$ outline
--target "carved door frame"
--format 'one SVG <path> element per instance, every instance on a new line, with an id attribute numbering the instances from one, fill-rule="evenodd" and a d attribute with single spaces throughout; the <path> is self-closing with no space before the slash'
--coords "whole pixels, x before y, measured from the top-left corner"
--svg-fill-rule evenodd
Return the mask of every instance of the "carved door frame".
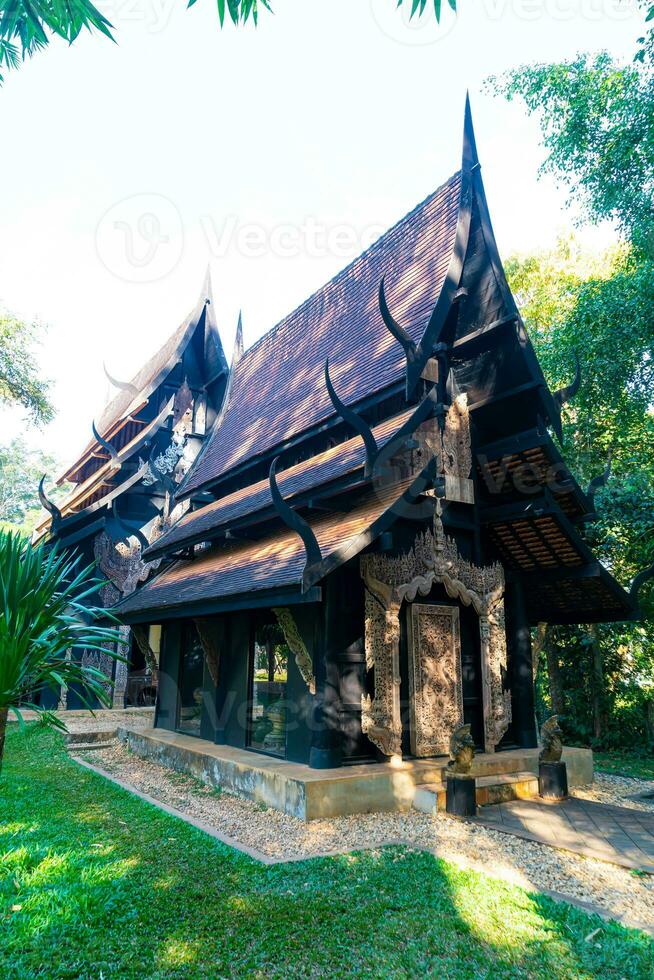
<path id="1" fill-rule="evenodd" d="M 505 583 L 503 569 L 499 563 L 484 567 L 476 566 L 460 557 L 454 540 L 445 536 L 439 512 L 435 515 L 433 529 L 418 535 L 411 550 L 403 555 L 368 554 L 361 557 L 361 574 L 365 582 L 366 646 L 366 667 L 375 669 L 375 693 L 362 697 L 362 728 L 373 743 L 387 756 L 401 758 L 402 728 L 400 705 L 400 609 L 404 601 L 413 602 L 417 596 L 428 596 L 435 584 L 443 584 L 448 596 L 474 608 L 479 618 L 485 752 L 493 752 L 508 728 L 511 720 L 511 693 L 504 690 L 503 677 L 507 664 L 504 600 Z"/>

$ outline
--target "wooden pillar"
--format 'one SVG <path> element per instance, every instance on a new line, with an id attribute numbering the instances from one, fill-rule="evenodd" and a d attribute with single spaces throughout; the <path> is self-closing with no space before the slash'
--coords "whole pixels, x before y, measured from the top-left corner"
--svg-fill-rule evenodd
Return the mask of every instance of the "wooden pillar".
<path id="1" fill-rule="evenodd" d="M 530 625 L 528 621 L 523 587 L 520 581 L 507 582 L 505 604 L 508 657 L 511 681 L 512 703 L 512 727 L 513 739 L 521 748 L 535 748 L 538 743 L 535 718 L 534 691 Z"/>
<path id="2" fill-rule="evenodd" d="M 316 617 L 316 635 L 314 647 L 314 669 L 316 680 L 316 694 L 310 715 L 311 741 L 309 764 L 311 768 L 322 769 L 342 766 L 342 739 L 338 664 L 336 660 L 344 618 L 339 616 L 338 599 L 338 586 L 340 577 L 334 572 L 324 583 L 324 600 Z"/>
<path id="3" fill-rule="evenodd" d="M 181 625 L 178 621 L 164 624 L 162 632 L 162 642 L 160 660 L 159 678 L 155 711 L 155 727 L 175 731 L 177 723 L 177 712 L 179 692 L 178 683 L 180 665 Z"/>

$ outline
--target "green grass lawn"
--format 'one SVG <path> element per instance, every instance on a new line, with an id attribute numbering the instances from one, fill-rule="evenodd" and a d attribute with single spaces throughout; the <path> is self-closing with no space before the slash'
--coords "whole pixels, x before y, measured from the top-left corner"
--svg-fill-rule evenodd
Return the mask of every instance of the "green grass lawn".
<path id="1" fill-rule="evenodd" d="M 82 977 L 365 976 L 512 977 L 608 977 L 651 978 L 654 974 L 654 943 L 645 936 L 475 873 L 460 871 L 428 855 L 399 848 L 265 868 L 75 765 L 66 755 L 59 737 L 33 726 L 25 732 L 11 731 L 0 787 L 0 974 L 1 978 Z"/>
<path id="2" fill-rule="evenodd" d="M 628 776 L 648 780 L 654 780 L 654 755 L 650 752 L 637 753 L 633 750 L 614 750 L 610 752 L 594 751 L 594 763 L 597 771 L 610 774 Z"/>

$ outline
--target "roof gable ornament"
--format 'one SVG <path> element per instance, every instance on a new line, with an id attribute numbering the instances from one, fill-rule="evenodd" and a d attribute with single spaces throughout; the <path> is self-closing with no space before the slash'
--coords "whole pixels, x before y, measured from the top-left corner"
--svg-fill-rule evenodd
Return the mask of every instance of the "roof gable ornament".
<path id="1" fill-rule="evenodd" d="M 123 543 L 129 548 L 131 547 L 129 539 L 132 537 L 136 537 L 142 552 L 149 546 L 149 542 L 139 525 L 133 522 L 128 522 L 119 515 L 117 504 L 117 499 L 112 500 L 112 514 L 114 521 L 122 535 L 114 544 L 119 543 Z"/>
<path id="2" fill-rule="evenodd" d="M 651 579 L 654 579 L 654 563 L 636 575 L 631 585 L 629 593 L 633 601 L 638 605 L 639 603 L 639 594 L 640 590 L 645 583 Z"/>
<path id="3" fill-rule="evenodd" d="M 446 277 L 420 341 L 416 344 L 408 332 L 391 314 L 386 297 L 384 276 L 381 280 L 379 290 L 379 305 L 382 318 L 388 330 L 403 348 L 406 359 L 406 396 L 410 398 L 430 359 L 435 356 L 440 359 L 447 355 L 448 351 L 442 341 L 447 320 L 454 305 L 465 300 L 468 291 L 460 286 L 470 232 L 473 189 L 473 175 L 479 168 L 479 163 L 469 97 L 467 93 L 465 106 L 459 211 L 454 244 Z"/>
<path id="4" fill-rule="evenodd" d="M 45 493 L 44 486 L 46 475 L 44 474 L 39 482 L 38 491 L 38 497 L 44 509 L 50 513 L 52 519 L 51 524 L 51 530 L 53 533 L 55 526 L 63 520 L 61 511 L 54 502 L 49 499 Z"/>
<path id="5" fill-rule="evenodd" d="M 606 486 L 610 477 L 612 468 L 611 459 L 611 453 L 609 452 L 606 466 L 603 472 L 592 479 L 589 484 L 586 493 L 593 511 L 595 510 L 595 497 L 597 492 L 601 489 Z"/>
<path id="6" fill-rule="evenodd" d="M 303 573 L 303 592 L 308 586 L 308 576 L 312 568 L 322 563 L 322 553 L 317 539 L 311 527 L 284 499 L 277 485 L 276 472 L 279 456 L 272 461 L 269 473 L 269 483 L 272 500 L 278 514 L 284 524 L 299 535 L 304 545 L 306 557 L 306 561 Z"/>
<path id="7" fill-rule="evenodd" d="M 117 467 L 119 470 L 122 464 L 121 464 L 118 458 L 118 453 L 114 446 L 102 437 L 99 433 L 93 421 L 92 423 L 92 429 L 93 435 L 98 444 L 108 452 L 113 466 Z"/>
<path id="8" fill-rule="evenodd" d="M 231 367 L 233 371 L 235 365 L 239 362 L 244 353 L 243 322 L 242 311 L 240 311 L 238 319 L 235 337 L 233 352 Z"/>
<path id="9" fill-rule="evenodd" d="M 126 392 L 135 397 L 139 394 L 137 387 L 133 384 L 129 382 L 122 382 L 112 376 L 107 369 L 106 362 L 103 361 L 103 369 L 105 376 L 112 386 L 118 389 Z"/>
<path id="10" fill-rule="evenodd" d="M 553 397 L 560 410 L 565 404 L 574 398 L 580 389 L 581 383 L 581 370 L 580 361 L 577 353 L 575 351 L 575 376 L 573 382 L 569 385 L 562 388 L 553 393 Z"/>
<path id="11" fill-rule="evenodd" d="M 329 358 L 325 362 L 325 382 L 330 399 L 339 416 L 360 435 L 364 443 L 366 452 L 366 460 L 364 472 L 364 477 L 369 477 L 372 473 L 379 451 L 379 447 L 369 426 L 359 414 L 345 405 L 338 396 L 331 381 L 329 370 Z"/>

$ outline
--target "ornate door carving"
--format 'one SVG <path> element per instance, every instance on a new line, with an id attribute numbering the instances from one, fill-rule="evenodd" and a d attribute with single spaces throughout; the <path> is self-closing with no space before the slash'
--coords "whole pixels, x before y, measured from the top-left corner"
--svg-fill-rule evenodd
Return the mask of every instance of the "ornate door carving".
<path id="1" fill-rule="evenodd" d="M 409 688 L 410 700 L 410 734 L 412 755 L 423 757 L 448 754 L 450 735 L 463 721 L 461 649 L 458 607 L 428 604 L 412 603 L 408 610 Z"/>
<path id="2" fill-rule="evenodd" d="M 375 668 L 374 696 L 362 697 L 362 727 L 372 742 L 386 755 L 400 755 L 402 732 L 399 692 L 400 679 L 399 660 L 399 613 L 403 601 L 413 603 L 417 596 L 427 597 L 435 583 L 442 583 L 448 596 L 473 609 L 479 617 L 485 750 L 493 753 L 511 722 L 511 697 L 503 682 L 507 659 L 504 613 L 504 574 L 501 564 L 479 567 L 460 557 L 454 540 L 444 534 L 439 500 L 432 529 L 417 535 L 413 547 L 406 553 L 395 556 L 373 553 L 361 556 L 361 572 L 366 588 L 366 657 L 368 669 Z"/>

